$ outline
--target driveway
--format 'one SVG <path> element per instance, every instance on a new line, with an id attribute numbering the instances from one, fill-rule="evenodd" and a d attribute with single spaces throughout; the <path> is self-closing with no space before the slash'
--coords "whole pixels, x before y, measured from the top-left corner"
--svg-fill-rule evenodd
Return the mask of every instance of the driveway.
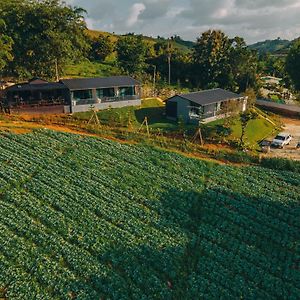
<path id="1" fill-rule="evenodd" d="M 283 118 L 282 117 L 282 121 L 284 125 L 282 132 L 288 133 L 292 135 L 293 138 L 290 144 L 290 145 L 285 146 L 283 149 L 271 148 L 271 151 L 265 156 L 274 157 L 288 158 L 293 159 L 300 160 L 300 149 L 296 149 L 296 146 L 299 141 L 300 143 L 300 120 L 295 119 Z"/>

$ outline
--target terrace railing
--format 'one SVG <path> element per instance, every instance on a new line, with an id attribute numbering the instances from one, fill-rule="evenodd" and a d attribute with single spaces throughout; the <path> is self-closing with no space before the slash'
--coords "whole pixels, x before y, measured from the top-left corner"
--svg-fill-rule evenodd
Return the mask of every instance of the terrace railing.
<path id="1" fill-rule="evenodd" d="M 104 97 L 96 99 L 95 98 L 87 99 L 73 100 L 73 103 L 76 105 L 83 105 L 92 104 L 105 103 L 114 102 L 125 101 L 136 100 L 140 99 L 140 96 L 138 95 L 127 95 L 127 96 L 109 97 Z"/>

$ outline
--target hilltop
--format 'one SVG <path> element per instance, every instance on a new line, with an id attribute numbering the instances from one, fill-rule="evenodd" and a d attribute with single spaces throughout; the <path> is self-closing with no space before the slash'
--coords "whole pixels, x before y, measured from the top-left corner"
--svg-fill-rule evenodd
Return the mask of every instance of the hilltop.
<path id="1" fill-rule="evenodd" d="M 287 40 L 283 40 L 279 38 L 275 40 L 267 40 L 255 43 L 256 44 L 249 45 L 249 48 L 252 49 L 257 50 L 260 54 L 269 53 L 274 53 L 287 48 L 290 46 L 291 42 L 292 41 Z"/>
<path id="2" fill-rule="evenodd" d="M 179 36 L 175 35 L 171 37 L 170 42 L 173 48 L 176 49 L 180 50 L 184 52 L 188 52 L 192 49 L 195 44 L 194 42 L 190 41 L 186 41 L 182 39 Z M 136 35 L 133 33 L 129 33 L 122 35 L 118 35 L 118 34 L 101 31 L 95 30 L 90 30 L 90 28 L 87 32 L 90 37 L 92 38 L 96 38 L 100 36 L 108 36 L 110 37 L 112 41 L 116 42 L 120 37 L 125 36 L 129 36 Z M 164 41 L 167 42 L 168 40 L 163 37 L 158 36 L 156 38 L 143 35 L 142 36 L 144 40 L 147 44 L 152 45 L 158 42 Z"/>

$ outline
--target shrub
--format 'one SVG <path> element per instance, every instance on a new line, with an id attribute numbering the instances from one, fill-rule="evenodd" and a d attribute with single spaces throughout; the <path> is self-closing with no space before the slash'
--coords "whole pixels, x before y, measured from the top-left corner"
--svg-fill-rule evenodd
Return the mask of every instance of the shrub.
<path id="1" fill-rule="evenodd" d="M 265 167 L 277 170 L 283 170 L 290 171 L 298 173 L 300 173 L 300 162 L 282 158 L 262 158 L 260 163 L 261 163 L 262 166 Z"/>
<path id="2" fill-rule="evenodd" d="M 244 152 L 239 151 L 233 152 L 223 151 L 221 151 L 215 154 L 215 158 L 218 159 L 224 160 L 235 163 L 258 163 L 259 160 L 258 157 Z"/>

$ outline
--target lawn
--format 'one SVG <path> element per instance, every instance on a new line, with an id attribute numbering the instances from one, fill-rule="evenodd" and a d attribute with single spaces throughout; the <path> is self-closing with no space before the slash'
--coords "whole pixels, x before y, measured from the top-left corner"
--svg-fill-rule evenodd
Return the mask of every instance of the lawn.
<path id="1" fill-rule="evenodd" d="M 250 121 L 249 122 L 246 128 L 246 136 L 247 142 L 251 144 L 252 145 L 254 145 L 259 141 L 269 136 L 274 132 L 275 128 L 275 126 L 270 123 L 266 120 L 262 118 L 258 118 Z M 241 123 L 238 121 L 231 127 L 233 131 L 231 135 L 232 139 L 239 139 L 241 135 L 242 131 Z"/>
<path id="2" fill-rule="evenodd" d="M 132 106 L 114 109 L 108 109 L 99 111 L 97 114 L 101 124 L 107 125 L 127 127 L 139 128 L 145 119 L 146 116 L 150 128 L 157 129 L 170 130 L 178 128 L 177 123 L 167 120 L 165 116 L 165 110 L 164 105 L 159 99 L 154 98 L 142 100 L 142 106 Z M 78 113 L 74 114 L 74 118 L 78 120 L 89 120 L 91 116 L 91 112 L 86 112 L 82 113 Z"/>
<path id="3" fill-rule="evenodd" d="M 257 149 L 258 143 L 262 140 L 271 136 L 276 133 L 277 126 L 271 123 L 264 118 L 263 117 L 259 110 L 259 115 L 256 119 L 252 120 L 251 119 L 247 125 L 244 141 L 249 144 L 251 148 Z M 232 141 L 239 141 L 242 133 L 242 128 L 241 123 L 238 116 L 231 122 L 230 129 L 232 130 L 231 134 L 227 138 L 227 140 Z M 224 125 L 225 122 L 223 118 L 219 120 L 215 121 L 208 124 L 206 126 L 211 128 L 212 127 L 220 125 Z"/>
<path id="4" fill-rule="evenodd" d="M 147 116 L 147 118 L 150 130 L 159 130 L 165 132 L 172 132 L 184 129 L 189 134 L 193 134 L 195 131 L 195 125 L 186 125 L 180 126 L 177 122 L 168 120 L 165 115 L 165 109 L 164 104 L 159 100 L 154 98 L 152 99 L 148 99 L 142 100 L 142 106 L 135 106 L 103 110 L 97 113 L 101 124 L 116 127 L 124 127 L 136 129 L 140 128 L 141 125 Z M 245 141 L 253 148 L 257 148 L 258 144 L 261 140 L 270 136 L 276 132 L 276 126 L 264 119 L 261 112 L 257 118 L 249 122 L 246 128 L 246 134 Z M 232 132 L 226 139 L 230 141 L 236 141 L 240 139 L 242 130 L 241 123 L 238 116 L 236 119 L 232 121 L 230 127 Z M 77 113 L 73 116 L 76 120 L 83 121 L 88 121 L 91 116 L 91 112 L 86 112 L 82 113 Z M 212 128 L 218 125 L 224 125 L 224 120 L 219 120 L 206 124 L 204 127 Z"/>

